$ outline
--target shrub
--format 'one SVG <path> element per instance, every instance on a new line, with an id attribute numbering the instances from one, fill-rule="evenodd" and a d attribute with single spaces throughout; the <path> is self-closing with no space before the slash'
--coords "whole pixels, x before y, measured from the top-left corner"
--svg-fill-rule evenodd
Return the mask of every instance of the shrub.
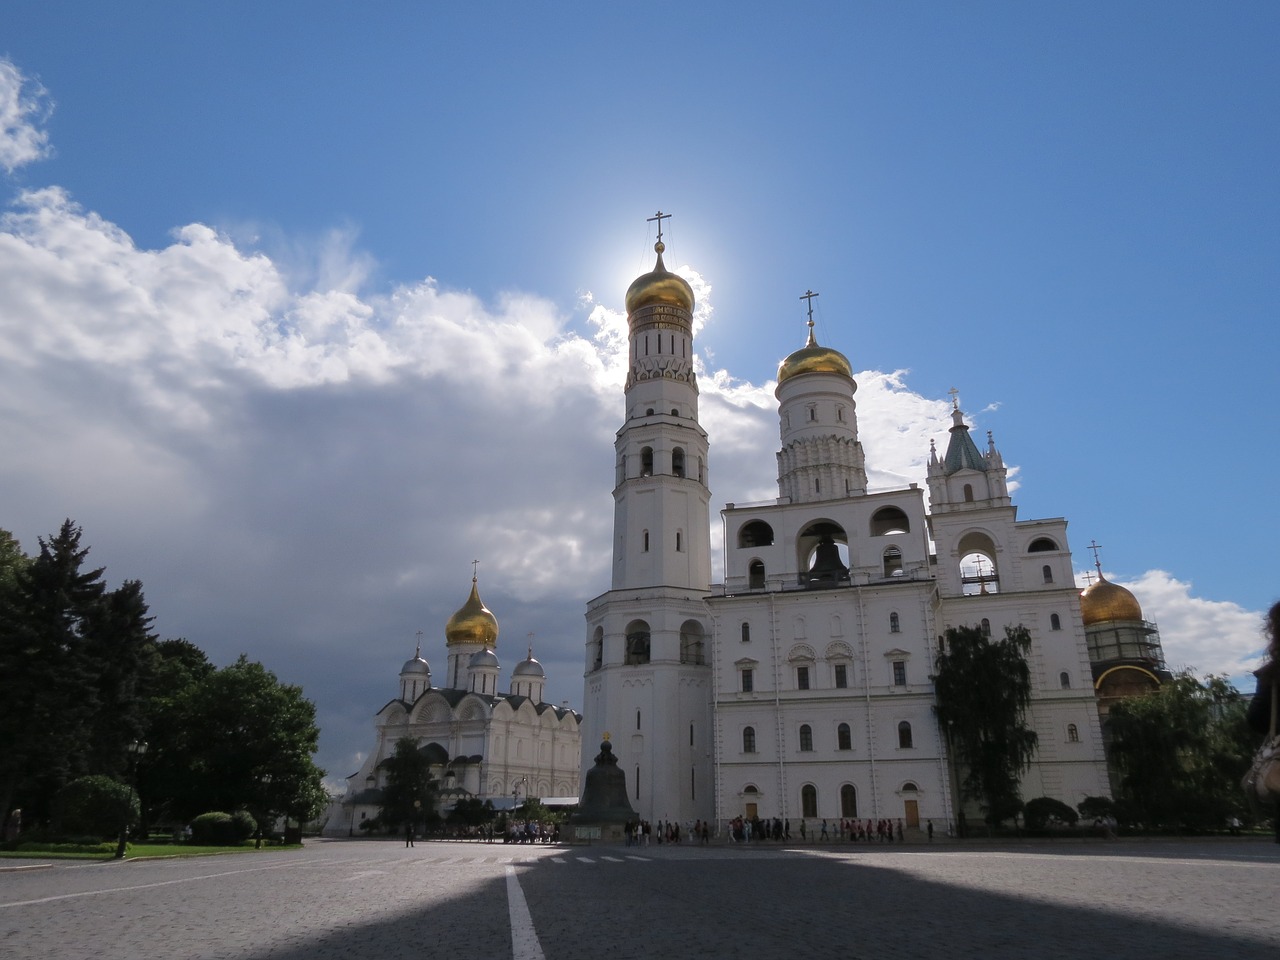
<path id="1" fill-rule="evenodd" d="M 86 776 L 70 782 L 58 794 L 55 800 L 53 815 L 56 832 L 63 835 L 77 835 L 91 837 L 96 841 L 118 835 L 126 820 L 130 827 L 139 821 L 139 801 L 130 787 L 106 776 Z"/>
<path id="2" fill-rule="evenodd" d="M 1077 822 L 1078 816 L 1075 809 L 1063 802 L 1049 797 L 1039 797 L 1026 802 L 1024 813 L 1027 828 L 1031 830 L 1044 830 L 1051 822 L 1059 822 L 1072 826 Z"/>
<path id="3" fill-rule="evenodd" d="M 1091 821 L 1099 819 L 1104 819 L 1116 816 L 1116 806 L 1111 798 L 1088 796 L 1077 805 L 1080 816 Z"/>
<path id="4" fill-rule="evenodd" d="M 199 815 L 191 823 L 192 843 L 203 845 L 228 846 L 238 845 L 253 835 L 256 828 L 256 822 L 250 814 L 242 810 L 232 814 L 215 811 Z"/>

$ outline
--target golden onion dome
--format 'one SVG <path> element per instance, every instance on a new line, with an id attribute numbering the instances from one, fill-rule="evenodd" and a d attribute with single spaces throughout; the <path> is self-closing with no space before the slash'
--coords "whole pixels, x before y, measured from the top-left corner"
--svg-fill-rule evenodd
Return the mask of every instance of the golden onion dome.
<path id="1" fill-rule="evenodd" d="M 692 313 L 694 305 L 694 297 L 691 286 L 682 278 L 666 270 L 662 257 L 666 245 L 659 241 L 655 245 L 657 260 L 654 270 L 637 278 L 629 287 L 624 301 L 628 315 L 641 307 L 653 304 L 666 304 L 676 306 Z"/>
<path id="2" fill-rule="evenodd" d="M 448 645 L 475 644 L 490 647 L 495 645 L 499 630 L 497 619 L 483 604 L 478 593 L 477 579 L 473 578 L 470 596 L 466 602 L 449 620 L 446 626 L 446 640 Z"/>
<path id="3" fill-rule="evenodd" d="M 780 385 L 791 378 L 802 374 L 815 373 L 839 374 L 852 379 L 852 370 L 848 359 L 839 351 L 818 345 L 811 326 L 807 345 L 803 348 L 794 352 L 781 362 L 778 369 L 777 380 Z"/>
<path id="4" fill-rule="evenodd" d="M 1080 593 L 1082 617 L 1085 626 L 1111 621 L 1143 621 L 1143 612 L 1136 598 L 1128 589 L 1108 581 L 1099 574 L 1099 579 Z"/>

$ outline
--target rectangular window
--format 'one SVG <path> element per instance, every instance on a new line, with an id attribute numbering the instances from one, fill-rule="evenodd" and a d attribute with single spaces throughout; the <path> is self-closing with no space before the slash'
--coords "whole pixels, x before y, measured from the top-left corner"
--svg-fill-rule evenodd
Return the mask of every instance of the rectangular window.
<path id="1" fill-rule="evenodd" d="M 742 689 L 743 692 L 753 692 L 753 671 L 750 669 L 745 669 L 741 671 Z"/>
<path id="2" fill-rule="evenodd" d="M 835 673 L 835 687 L 842 689 L 847 688 L 847 666 L 843 664 L 837 664 L 834 669 Z"/>
<path id="3" fill-rule="evenodd" d="M 810 688 L 809 677 L 809 668 L 806 666 L 801 666 L 797 668 L 797 687 L 801 690 L 807 690 Z"/>
<path id="4" fill-rule="evenodd" d="M 905 661 L 893 661 L 893 681 L 895 686 L 905 686 L 907 682 L 906 677 L 906 666 Z"/>

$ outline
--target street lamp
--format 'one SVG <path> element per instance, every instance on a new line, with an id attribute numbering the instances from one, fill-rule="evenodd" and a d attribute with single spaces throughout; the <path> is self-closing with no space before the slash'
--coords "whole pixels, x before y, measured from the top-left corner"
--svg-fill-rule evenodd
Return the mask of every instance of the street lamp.
<path id="1" fill-rule="evenodd" d="M 268 796 L 273 778 L 270 773 L 264 773 L 260 779 L 261 788 L 260 793 L 259 815 L 256 821 L 256 828 L 255 849 L 261 849 L 263 826 L 263 819 L 270 813 Z"/>
<path id="2" fill-rule="evenodd" d="M 135 793 L 135 785 L 139 760 L 147 752 L 148 746 L 147 741 L 133 740 L 126 746 L 129 762 L 129 797 L 123 812 L 118 844 L 115 854 L 115 859 L 123 859 L 125 855 L 129 825 Z"/>

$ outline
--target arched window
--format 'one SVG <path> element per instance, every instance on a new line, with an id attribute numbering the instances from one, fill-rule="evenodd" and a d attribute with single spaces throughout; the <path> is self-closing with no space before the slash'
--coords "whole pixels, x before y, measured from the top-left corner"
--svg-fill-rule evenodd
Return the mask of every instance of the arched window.
<path id="1" fill-rule="evenodd" d="M 1033 541 L 1028 548 L 1028 552 L 1053 552 L 1059 549 L 1057 544 L 1051 538 L 1041 537 Z"/>
<path id="2" fill-rule="evenodd" d="M 650 663 L 650 629 L 648 624 L 641 620 L 630 622 L 627 628 L 625 636 L 626 650 L 626 664 L 631 665 L 641 665 Z"/>
<path id="3" fill-rule="evenodd" d="M 742 736 L 744 753 L 756 753 L 756 737 L 754 727 L 748 726 L 743 729 Z"/>
<path id="4" fill-rule="evenodd" d="M 750 624 L 744 621 L 741 625 L 741 642 L 750 642 Z"/>
<path id="5" fill-rule="evenodd" d="M 769 524 L 761 520 L 755 520 L 747 523 L 739 530 L 738 539 L 738 548 L 743 548 L 772 545 L 774 541 L 774 532 Z"/>
<path id="6" fill-rule="evenodd" d="M 1078 728 L 1076 724 L 1072 723 L 1067 725 L 1067 736 L 1068 742 L 1079 742 L 1080 738 Z"/>
<path id="7" fill-rule="evenodd" d="M 1053 613 L 1050 617 L 1050 622 L 1051 630 L 1057 631 L 1061 629 L 1061 622 L 1059 614 Z"/>
<path id="8" fill-rule="evenodd" d="M 1053 573 L 1050 565 L 1047 564 L 1042 566 L 1042 572 L 1043 582 L 1047 584 L 1053 583 Z"/>
<path id="9" fill-rule="evenodd" d="M 974 502 L 974 494 L 972 484 L 965 483 L 963 487 L 963 496 L 964 502 Z"/>
<path id="10" fill-rule="evenodd" d="M 592 669 L 597 670 L 602 667 L 603 653 L 603 627 L 597 627 L 593 635 L 591 655 L 592 663 Z"/>
<path id="11" fill-rule="evenodd" d="M 766 585 L 766 577 L 765 566 L 763 562 L 759 560 L 753 560 L 749 566 L 749 589 L 764 589 Z"/>
<path id="12" fill-rule="evenodd" d="M 857 809 L 856 790 L 854 786 L 850 784 L 843 784 L 840 789 L 841 817 L 856 818 L 858 815 Z"/>
<path id="13" fill-rule="evenodd" d="M 883 575 L 887 577 L 900 576 L 903 569 L 902 555 L 900 550 L 896 547 L 888 547 L 883 554 Z"/>
<path id="14" fill-rule="evenodd" d="M 848 723 L 839 723 L 837 730 L 837 742 L 839 750 L 852 750 L 851 737 L 851 729 Z"/>
<path id="15" fill-rule="evenodd" d="M 677 408 L 671 408 L 671 417 L 679 417 L 679 412 Z"/>
<path id="16" fill-rule="evenodd" d="M 1066 689 L 1070 688 L 1071 684 L 1070 675 L 1068 671 L 1062 671 L 1060 674 L 1060 684 L 1061 688 Z"/>
<path id="17" fill-rule="evenodd" d="M 649 552 L 650 546 L 649 530 L 644 530 L 642 534 L 642 552 Z"/>
<path id="18" fill-rule="evenodd" d="M 805 784 L 801 790 L 801 802 L 802 816 L 808 818 L 817 818 L 817 792 L 815 787 L 811 784 Z"/>
<path id="19" fill-rule="evenodd" d="M 688 620 L 682 624 L 680 637 L 681 643 L 681 662 L 686 664 L 703 665 L 705 661 L 704 653 L 705 647 L 705 633 L 701 624 L 695 620 Z"/>
<path id="20" fill-rule="evenodd" d="M 810 726 L 806 724 L 802 724 L 799 729 L 799 749 L 803 752 L 808 752 L 813 750 L 812 730 Z"/>
<path id="21" fill-rule="evenodd" d="M 901 508 L 894 506 L 886 506 L 876 511 L 873 515 L 870 522 L 870 535 L 877 536 L 900 533 L 905 534 L 910 532 L 910 524 L 907 515 Z"/>
<path id="22" fill-rule="evenodd" d="M 900 632 L 900 618 L 898 612 L 891 612 L 889 625 L 890 633 L 896 634 Z"/>
<path id="23" fill-rule="evenodd" d="M 683 546 L 682 531 L 677 530 L 675 536 L 675 546 L 676 552 L 683 552 Z"/>
<path id="24" fill-rule="evenodd" d="M 644 447 L 641 451 L 641 477 L 648 477 L 653 475 L 653 449 L 650 447 Z"/>
<path id="25" fill-rule="evenodd" d="M 900 749 L 913 749 L 913 737 L 910 723 L 906 721 L 901 721 L 898 725 L 898 744 Z"/>
<path id="26" fill-rule="evenodd" d="M 980 625 L 981 631 L 984 637 L 991 637 L 991 625 L 988 618 L 983 618 Z"/>
<path id="27" fill-rule="evenodd" d="M 677 447 L 673 449 L 672 458 L 672 473 L 674 477 L 685 477 L 685 454 L 683 448 Z"/>

